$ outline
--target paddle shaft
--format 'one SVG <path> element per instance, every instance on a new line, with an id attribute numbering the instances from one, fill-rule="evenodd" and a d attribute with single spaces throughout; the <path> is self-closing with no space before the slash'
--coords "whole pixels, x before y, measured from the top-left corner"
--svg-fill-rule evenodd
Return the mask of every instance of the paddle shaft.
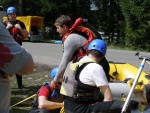
<path id="1" fill-rule="evenodd" d="M 131 96 L 134 90 L 139 78 L 142 71 L 144 67 L 146 60 L 146 58 L 143 59 L 137 74 L 134 81 L 130 91 L 125 102 L 123 107 L 121 113 L 125 113 L 130 101 Z"/>

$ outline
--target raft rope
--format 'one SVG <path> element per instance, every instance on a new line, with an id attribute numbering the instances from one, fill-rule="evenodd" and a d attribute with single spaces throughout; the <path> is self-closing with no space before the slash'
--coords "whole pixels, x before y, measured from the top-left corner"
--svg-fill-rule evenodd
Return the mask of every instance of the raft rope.
<path id="1" fill-rule="evenodd" d="M 15 106 L 28 100 L 36 96 L 36 94 L 35 94 L 31 96 L 15 104 L 9 107 L 11 108 Z"/>

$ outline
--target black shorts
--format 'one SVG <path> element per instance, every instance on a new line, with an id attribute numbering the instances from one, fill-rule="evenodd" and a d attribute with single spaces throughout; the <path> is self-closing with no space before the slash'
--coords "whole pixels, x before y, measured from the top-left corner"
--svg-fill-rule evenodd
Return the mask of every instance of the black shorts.
<path id="1" fill-rule="evenodd" d="M 89 105 L 83 104 L 81 104 L 77 102 L 73 101 L 69 99 L 65 99 L 64 101 L 64 105 L 65 113 L 121 113 L 122 108 L 124 104 L 124 102 L 122 101 L 117 100 L 115 101 L 102 102 L 98 102 L 94 104 Z M 127 113 L 131 113 L 131 110 L 129 106 L 126 112 Z"/>
<path id="2" fill-rule="evenodd" d="M 59 109 L 50 110 L 42 109 L 34 107 L 27 113 L 60 113 L 60 109 L 58 108 Z"/>

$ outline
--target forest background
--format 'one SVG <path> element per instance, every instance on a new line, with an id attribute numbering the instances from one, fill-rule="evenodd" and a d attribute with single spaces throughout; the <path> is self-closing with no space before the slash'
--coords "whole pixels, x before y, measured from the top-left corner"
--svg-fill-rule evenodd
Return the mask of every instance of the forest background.
<path id="1" fill-rule="evenodd" d="M 135 50 L 139 50 L 150 51 L 150 37 L 149 39 L 150 33 L 150 1 L 148 0 L 0 0 L 0 5 L 2 5 L 5 11 L 8 7 L 13 6 L 17 9 L 17 15 L 20 16 L 40 16 L 44 17 L 44 26 L 45 28 L 49 28 L 47 34 L 45 35 L 45 39 L 49 39 L 47 38 L 54 39 L 59 39 L 59 37 L 54 26 L 54 22 L 59 15 L 65 14 L 70 15 L 74 21 L 78 17 L 86 18 L 103 36 L 107 42 L 108 44 L 112 44 L 116 46 L 133 48 L 131 49 Z"/>

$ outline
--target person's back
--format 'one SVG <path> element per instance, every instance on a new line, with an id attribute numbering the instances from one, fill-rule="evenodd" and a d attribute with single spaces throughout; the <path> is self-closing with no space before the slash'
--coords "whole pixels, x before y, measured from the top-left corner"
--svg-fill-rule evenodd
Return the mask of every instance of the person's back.
<path id="1" fill-rule="evenodd" d="M 0 53 L 0 91 L 1 89 L 0 97 L 2 97 L 1 101 L 0 102 L 0 113 L 9 113 L 9 107 L 10 103 L 11 91 L 9 77 L 10 77 L 16 73 L 21 74 L 30 74 L 32 73 L 34 68 L 34 64 L 32 56 L 23 48 L 18 44 L 17 43 L 17 42 L 13 40 L 9 33 L 6 29 L 4 25 L 0 22 L 0 50 L 1 48 Z"/>
<path id="2" fill-rule="evenodd" d="M 77 81 L 77 85 L 75 86 L 74 87 L 73 95 L 67 95 L 66 93 L 66 99 L 65 97 L 64 103 L 65 113 L 90 113 L 92 112 L 97 113 L 101 112 L 108 113 L 106 112 L 116 113 L 120 113 L 121 111 L 122 105 L 123 107 L 124 102 L 120 101 L 113 101 L 113 99 L 111 91 L 107 80 L 106 75 L 104 71 L 102 66 L 98 64 L 104 57 L 106 53 L 107 47 L 104 41 L 97 39 L 91 42 L 88 47 L 89 52 L 88 55 L 83 57 L 79 62 L 75 63 L 76 65 L 79 64 L 80 64 L 76 71 L 74 80 Z M 68 75 L 67 81 L 66 79 L 64 79 L 64 80 L 62 84 L 63 88 L 66 91 L 64 92 L 68 92 L 67 86 L 63 84 L 67 83 L 70 84 L 69 77 L 74 75 Z M 99 102 L 99 94 L 101 91 L 104 96 L 103 102 Z M 71 70 L 75 68 L 74 64 L 72 64 L 69 68 Z M 65 71 L 65 75 L 67 75 L 67 71 Z M 126 112 L 129 113 L 130 113 L 130 110 Z M 66 78 L 66 76 L 65 76 L 62 78 Z"/>

